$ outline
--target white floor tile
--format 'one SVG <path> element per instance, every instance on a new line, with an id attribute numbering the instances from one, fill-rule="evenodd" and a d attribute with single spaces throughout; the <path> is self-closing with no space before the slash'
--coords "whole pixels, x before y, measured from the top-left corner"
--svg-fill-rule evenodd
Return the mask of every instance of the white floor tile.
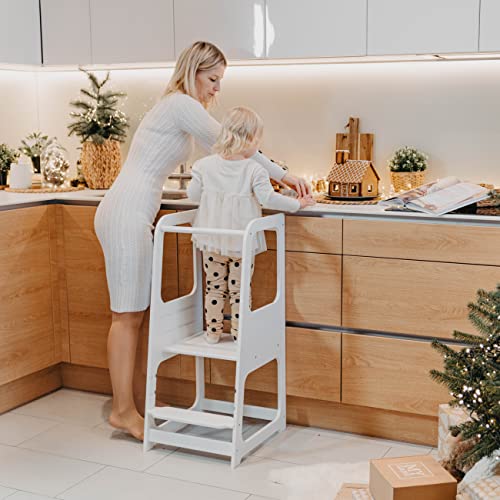
<path id="1" fill-rule="evenodd" d="M 269 471 L 273 469 L 286 468 L 292 465 L 267 459 L 259 459 L 252 457 L 245 459 L 235 470 L 231 470 L 229 458 L 194 452 L 176 451 L 147 470 L 148 473 L 233 490 L 280 499 L 284 497 L 285 490 L 282 486 L 272 482 L 268 479 Z"/>
<path id="2" fill-rule="evenodd" d="M 53 500 L 54 498 L 55 497 L 50 497 L 33 494 L 25 492 L 20 491 L 9 497 L 9 500 Z"/>
<path id="3" fill-rule="evenodd" d="M 432 448 L 430 452 L 429 451 L 429 455 L 433 456 L 436 460 L 438 460 L 440 459 L 438 453 L 438 449 L 436 448 Z"/>
<path id="4" fill-rule="evenodd" d="M 0 485 L 10 488 L 18 489 L 46 496 L 54 496 L 101 469 L 102 465 L 45 454 L 19 448 L 0 445 Z"/>
<path id="5" fill-rule="evenodd" d="M 122 432 L 115 430 L 109 425 L 91 428 L 64 424 L 56 424 L 56 426 L 21 444 L 20 447 L 42 452 L 50 453 L 76 459 L 139 471 L 144 470 L 174 451 L 174 448 L 153 450 L 147 453 L 143 452 L 142 443 Z"/>
<path id="6" fill-rule="evenodd" d="M 0 486 L 0 499 L 2 500 L 9 496 L 10 495 L 12 495 L 16 490 Z"/>
<path id="7" fill-rule="evenodd" d="M 15 446 L 58 424 L 52 420 L 18 414 L 11 413 L 0 415 L 0 444 Z"/>
<path id="8" fill-rule="evenodd" d="M 111 397 L 86 393 L 79 391 L 74 391 L 62 389 L 58 391 L 13 410 L 14 413 L 50 419 L 52 420 L 80 425 L 93 426 L 100 424 L 107 420 L 111 409 Z"/>
<path id="9" fill-rule="evenodd" d="M 390 448 L 388 452 L 384 456 L 384 458 L 394 457 L 399 457 L 421 455 L 425 455 L 429 454 L 432 448 L 429 446 L 424 446 L 408 444 L 402 445 L 397 445 Z"/>
<path id="10" fill-rule="evenodd" d="M 109 500 L 113 499 L 126 500 L 156 500 L 166 498 L 178 500 L 246 500 L 248 494 L 186 482 L 148 474 L 107 467 L 106 468 L 57 497 L 66 500 Z"/>
<path id="11" fill-rule="evenodd" d="M 352 438 L 348 439 L 336 439 L 311 433 L 309 428 L 308 432 L 287 429 L 284 433 L 255 451 L 254 456 L 298 464 L 308 464 L 328 462 L 337 462 L 341 463 L 366 461 L 375 458 L 381 458 L 389 451 L 390 446 L 363 439 Z"/>

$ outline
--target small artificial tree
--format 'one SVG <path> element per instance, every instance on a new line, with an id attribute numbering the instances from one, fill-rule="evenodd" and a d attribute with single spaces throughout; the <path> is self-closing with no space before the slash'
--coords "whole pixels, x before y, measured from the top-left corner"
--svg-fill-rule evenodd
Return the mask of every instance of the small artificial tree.
<path id="1" fill-rule="evenodd" d="M 77 100 L 70 102 L 77 110 L 70 113 L 74 120 L 68 127 L 70 137 L 73 133 L 79 137 L 82 143 L 89 140 L 97 144 L 103 144 L 105 140 L 109 139 L 123 142 L 126 135 L 126 130 L 129 125 L 128 120 L 124 113 L 116 108 L 120 100 L 127 95 L 122 92 L 117 92 L 110 90 L 103 90 L 103 87 L 108 83 L 110 75 L 108 72 L 105 78 L 101 81 L 91 72 L 81 69 L 89 78 L 91 85 L 90 89 L 81 89 L 81 93 L 90 100 Z"/>
<path id="2" fill-rule="evenodd" d="M 494 456 L 498 461 L 500 450 L 500 362 L 499 358 L 500 344 L 500 283 L 494 291 L 477 290 L 477 303 L 469 303 L 469 318 L 480 334 L 476 335 L 455 331 L 453 337 L 467 346 L 457 352 L 440 341 L 434 340 L 432 346 L 444 356 L 444 371 L 432 370 L 431 377 L 449 388 L 452 399 L 449 405 L 464 408 L 471 419 L 450 429 L 453 436 L 460 436 L 463 441 L 470 440 L 474 445 L 465 451 L 457 462 L 463 467 L 472 466 L 482 458 Z"/>
<path id="3" fill-rule="evenodd" d="M 426 170 L 427 164 L 428 156 L 413 147 L 404 146 L 404 147 L 397 149 L 394 153 L 388 164 L 391 171 L 394 172 L 414 172 Z"/>

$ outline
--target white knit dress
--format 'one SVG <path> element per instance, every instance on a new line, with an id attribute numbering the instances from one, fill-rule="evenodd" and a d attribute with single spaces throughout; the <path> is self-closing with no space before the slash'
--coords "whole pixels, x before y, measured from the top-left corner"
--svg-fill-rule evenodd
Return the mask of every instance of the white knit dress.
<path id="1" fill-rule="evenodd" d="M 219 123 L 211 117 L 198 101 L 184 94 L 176 93 L 164 98 L 148 112 L 136 130 L 127 158 L 119 175 L 97 209 L 95 220 L 95 229 L 104 253 L 107 279 L 110 296 L 111 310 L 115 312 L 134 312 L 146 310 L 150 304 L 150 296 L 153 244 L 153 223 L 161 204 L 162 190 L 167 177 L 180 164 L 188 159 L 194 146 L 193 137 L 208 151 L 214 144 L 220 129 Z M 253 158 L 266 168 L 273 179 L 280 180 L 286 172 L 259 153 Z"/>

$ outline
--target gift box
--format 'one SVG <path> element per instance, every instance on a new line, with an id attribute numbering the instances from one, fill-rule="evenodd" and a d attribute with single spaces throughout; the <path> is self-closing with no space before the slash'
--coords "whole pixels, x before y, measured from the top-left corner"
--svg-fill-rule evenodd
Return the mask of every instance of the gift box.
<path id="1" fill-rule="evenodd" d="M 374 500 L 370 493 L 369 488 L 367 484 L 356 484 L 344 483 L 341 488 L 334 500 Z"/>
<path id="2" fill-rule="evenodd" d="M 438 456 L 440 460 L 445 460 L 449 459 L 452 453 L 454 446 L 459 442 L 460 438 L 452 436 L 449 427 L 461 424 L 469 419 L 467 412 L 458 407 L 451 407 L 447 404 L 439 404 L 438 419 Z"/>
<path id="3" fill-rule="evenodd" d="M 457 492 L 457 482 L 432 456 L 424 455 L 422 456 L 415 456 L 370 460 L 370 469 L 369 489 L 372 496 L 377 500 L 455 500 Z"/>

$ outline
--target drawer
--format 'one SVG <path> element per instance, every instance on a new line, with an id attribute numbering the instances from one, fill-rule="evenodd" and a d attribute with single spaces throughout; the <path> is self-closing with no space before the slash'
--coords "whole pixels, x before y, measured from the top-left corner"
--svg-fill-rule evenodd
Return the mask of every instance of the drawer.
<path id="1" fill-rule="evenodd" d="M 476 292 L 480 287 L 492 291 L 500 280 L 500 267 L 376 258 L 343 256 L 343 269 L 342 326 L 353 328 L 412 334 L 430 337 L 452 338 L 453 330 L 469 330 L 472 326 L 468 320 L 467 304 L 475 299 Z"/>
<path id="2" fill-rule="evenodd" d="M 285 226 L 285 248 L 287 251 L 338 254 L 342 254 L 342 219 L 332 218 L 293 216 L 287 216 Z M 267 244 L 269 249 L 276 249 L 276 240 L 274 232 L 266 232 L 266 238 Z"/>
<path id="3" fill-rule="evenodd" d="M 344 220 L 343 225 L 343 247 L 345 255 L 353 255 L 421 260 L 492 265 L 500 266 L 500 227 L 484 227 L 443 224 L 427 224 L 411 222 Z"/>
<path id="4" fill-rule="evenodd" d="M 441 370 L 443 366 L 441 355 L 431 348 L 431 342 L 375 337 L 343 333 L 342 338 L 342 402 L 350 404 L 423 415 L 437 416 L 438 405 L 449 401 L 450 397 L 446 387 L 434 382 L 429 375 L 429 371 L 434 368 Z"/>
<path id="5" fill-rule="evenodd" d="M 286 252 L 286 317 L 287 321 L 303 322 L 330 325 L 340 325 L 341 316 L 340 312 L 341 302 L 341 267 L 342 257 L 335 255 L 296 252 Z M 268 251 L 257 256 L 252 286 L 253 307 L 258 308 L 272 301 L 276 293 L 276 251 Z"/>
<path id="6" fill-rule="evenodd" d="M 298 328 L 287 328 L 286 339 L 286 377 L 287 395 L 315 399 L 338 402 L 340 401 L 341 345 L 341 333 Z M 253 373 L 248 377 L 246 389 L 273 393 L 277 393 L 276 363 L 272 362 Z M 211 384 L 234 386 L 235 363 L 227 361 L 211 360 Z"/>

